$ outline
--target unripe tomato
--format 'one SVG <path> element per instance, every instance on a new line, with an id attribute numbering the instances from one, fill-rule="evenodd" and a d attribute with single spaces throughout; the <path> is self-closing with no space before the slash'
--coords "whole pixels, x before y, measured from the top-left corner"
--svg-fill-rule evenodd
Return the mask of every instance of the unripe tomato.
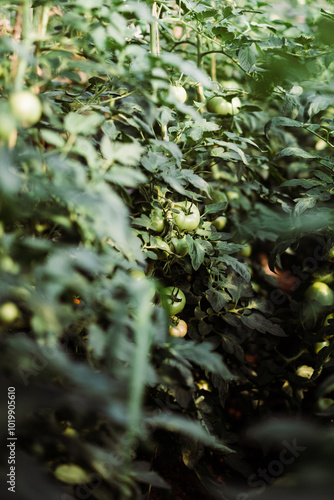
<path id="1" fill-rule="evenodd" d="M 246 243 L 242 249 L 240 249 L 239 254 L 245 257 L 249 257 L 251 255 L 252 251 L 252 246 L 250 244 Z"/>
<path id="2" fill-rule="evenodd" d="M 319 282 L 315 282 L 306 289 L 305 296 L 306 300 L 314 300 L 319 302 L 323 306 L 329 306 L 334 305 L 334 294 L 332 290 L 325 283 Z"/>
<path id="3" fill-rule="evenodd" d="M 177 209 L 179 213 L 173 213 L 173 218 L 180 231 L 190 231 L 195 230 L 198 226 L 200 222 L 200 214 L 198 209 L 196 205 L 189 201 L 173 203 L 173 208 Z"/>
<path id="4" fill-rule="evenodd" d="M 16 305 L 12 302 L 5 302 L 0 308 L 0 322 L 7 324 L 13 323 L 18 317 L 19 315 L 19 310 Z"/>
<path id="5" fill-rule="evenodd" d="M 34 94 L 29 91 L 22 91 L 12 94 L 9 99 L 9 102 L 13 115 L 21 122 L 23 126 L 28 126 L 33 125 L 39 121 L 41 117 L 42 113 L 42 106 L 40 101 L 38 97 Z"/>
<path id="6" fill-rule="evenodd" d="M 157 209 L 153 209 L 151 212 L 150 216 L 153 230 L 158 233 L 160 233 L 163 231 L 165 223 L 163 216 L 163 212 L 161 210 Z"/>
<path id="7" fill-rule="evenodd" d="M 172 324 L 169 328 L 169 334 L 174 337 L 178 337 L 180 338 L 184 337 L 187 333 L 187 324 L 184 320 L 180 319 L 177 324 L 178 325 L 172 326 Z"/>
<path id="8" fill-rule="evenodd" d="M 174 286 L 170 286 L 163 289 L 161 296 L 162 305 L 168 312 L 170 316 L 178 315 L 184 308 L 186 303 L 186 299 L 184 293 L 178 288 Z"/>
<path id="9" fill-rule="evenodd" d="M 134 269 L 133 268 L 130 272 L 131 276 L 137 281 L 138 281 L 146 279 L 146 276 L 144 272 L 140 270 Z"/>
<path id="10" fill-rule="evenodd" d="M 238 113 L 241 105 L 240 99 L 237 97 L 233 98 L 231 102 L 226 101 L 224 98 L 216 96 L 211 99 L 207 102 L 207 108 L 209 112 L 221 115 L 234 115 Z"/>
<path id="11" fill-rule="evenodd" d="M 187 93 L 183 86 L 170 86 L 170 91 L 171 93 L 179 102 L 184 103 L 187 99 Z"/>
<path id="12" fill-rule="evenodd" d="M 226 225 L 227 223 L 227 218 L 224 216 L 218 216 L 212 223 L 212 224 L 218 231 L 222 231 Z"/>
<path id="13" fill-rule="evenodd" d="M 183 257 L 187 255 L 189 251 L 188 244 L 186 240 L 186 239 L 185 235 L 183 238 L 175 238 L 177 237 L 172 238 L 171 243 L 174 253 L 175 253 L 181 257 Z"/>

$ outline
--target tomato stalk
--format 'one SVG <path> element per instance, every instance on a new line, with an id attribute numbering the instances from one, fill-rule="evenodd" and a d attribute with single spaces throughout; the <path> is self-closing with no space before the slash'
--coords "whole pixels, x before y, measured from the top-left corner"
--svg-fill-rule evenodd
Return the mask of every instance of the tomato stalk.
<path id="1" fill-rule="evenodd" d="M 31 44 L 29 39 L 29 35 L 31 32 L 31 14 L 32 16 L 31 0 L 23 0 L 22 11 L 22 25 L 21 36 L 22 44 L 27 53 L 31 48 Z M 22 55 L 24 56 L 19 56 L 16 71 L 14 83 L 14 91 L 20 91 L 22 88 L 27 67 L 27 54 Z"/>

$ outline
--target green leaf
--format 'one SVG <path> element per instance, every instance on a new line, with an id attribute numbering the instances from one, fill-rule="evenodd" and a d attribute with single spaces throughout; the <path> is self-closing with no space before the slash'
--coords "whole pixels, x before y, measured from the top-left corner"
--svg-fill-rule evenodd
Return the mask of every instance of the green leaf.
<path id="1" fill-rule="evenodd" d="M 239 261 L 235 258 L 227 255 L 225 255 L 223 261 L 228 265 L 232 267 L 238 274 L 244 278 L 246 282 L 250 282 L 251 278 L 251 275 L 247 265 Z"/>
<path id="2" fill-rule="evenodd" d="M 276 336 L 285 337 L 287 336 L 281 327 L 267 319 L 263 316 L 258 313 L 253 313 L 249 315 L 241 315 L 240 318 L 242 322 L 247 328 L 254 329 L 262 333 L 270 333 Z"/>
<path id="3" fill-rule="evenodd" d="M 88 115 L 85 115 L 73 112 L 71 112 L 66 115 L 64 122 L 65 130 L 71 134 L 75 136 L 81 134 L 86 135 L 90 135 L 95 133 L 105 120 L 105 118 L 103 115 L 96 113 L 92 113 Z"/>
<path id="4" fill-rule="evenodd" d="M 296 147 L 289 147 L 284 149 L 279 153 L 275 156 L 275 160 L 283 157 L 290 156 L 297 156 L 303 158 L 309 159 L 310 158 L 314 159 L 321 158 L 320 156 L 312 154 L 300 148 Z"/>
<path id="5" fill-rule="evenodd" d="M 104 135 L 101 142 L 101 150 L 103 157 L 107 160 L 110 165 L 116 162 L 128 166 L 136 166 L 140 162 L 141 156 L 144 150 L 137 142 L 128 143 L 124 143 L 116 141 L 111 141 L 107 135 Z"/>
<path id="6" fill-rule="evenodd" d="M 252 69 L 256 61 L 257 53 L 257 52 L 253 43 L 251 45 L 243 47 L 239 50 L 238 55 L 239 62 L 242 68 L 247 72 L 251 72 Z"/>
<path id="7" fill-rule="evenodd" d="M 209 342 L 202 342 L 199 344 L 179 339 L 172 347 L 185 358 L 192 362 L 197 364 L 204 369 L 216 374 L 227 380 L 235 378 L 234 376 L 223 362 L 221 355 L 213 351 L 213 345 Z"/>
<path id="8" fill-rule="evenodd" d="M 62 148 L 65 144 L 65 139 L 58 133 L 48 129 L 41 129 L 40 133 L 42 138 L 49 144 L 56 146 L 58 148 Z"/>
<path id="9" fill-rule="evenodd" d="M 215 312 L 219 312 L 230 300 L 229 296 L 226 292 L 217 290 L 211 288 L 205 291 L 205 293 L 207 297 L 207 299 Z"/>
<path id="10" fill-rule="evenodd" d="M 265 132 L 266 136 L 267 134 L 272 127 L 277 127 L 281 126 L 290 127 L 296 127 L 300 128 L 304 126 L 304 124 L 298 121 L 285 117 L 273 117 L 265 126 Z"/>

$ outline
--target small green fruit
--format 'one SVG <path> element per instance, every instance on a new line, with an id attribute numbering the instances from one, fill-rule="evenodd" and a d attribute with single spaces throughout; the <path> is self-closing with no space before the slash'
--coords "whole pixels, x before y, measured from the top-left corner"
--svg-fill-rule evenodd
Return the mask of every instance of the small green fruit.
<path id="1" fill-rule="evenodd" d="M 13 114 L 18 121 L 24 126 L 28 126 L 33 125 L 39 121 L 41 117 L 42 113 L 42 106 L 40 101 L 38 97 L 34 94 L 29 91 L 21 91 L 15 93 L 10 96 L 9 101 L 10 106 Z"/>
<path id="2" fill-rule="evenodd" d="M 7 324 L 13 323 L 18 317 L 19 315 L 19 310 L 16 305 L 12 302 L 5 302 L 0 308 L 0 322 Z"/>
<path id="3" fill-rule="evenodd" d="M 324 283 L 320 282 L 315 282 L 309 287 L 307 289 L 305 293 L 305 298 L 308 300 L 314 300 L 318 302 L 323 306 L 329 306 L 334 305 L 334 294 L 330 287 Z"/>

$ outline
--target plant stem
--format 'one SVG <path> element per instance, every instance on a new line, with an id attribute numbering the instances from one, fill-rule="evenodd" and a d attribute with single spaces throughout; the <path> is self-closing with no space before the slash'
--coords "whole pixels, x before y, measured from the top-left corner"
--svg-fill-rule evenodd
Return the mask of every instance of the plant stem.
<path id="1" fill-rule="evenodd" d="M 152 21 L 151 25 L 150 38 L 151 53 L 155 56 L 157 56 L 160 54 L 159 33 L 158 25 L 157 21 Z M 157 2 L 154 2 L 152 6 L 152 16 L 157 19 L 158 19 L 158 17 Z"/>
<path id="2" fill-rule="evenodd" d="M 17 92 L 21 90 L 22 88 L 28 63 L 27 59 L 27 55 L 29 51 L 30 47 L 29 35 L 31 31 L 31 0 L 24 0 L 22 7 L 22 30 L 21 35 L 22 45 L 25 50 L 23 56 L 19 56 L 15 77 L 14 84 L 14 91 Z"/>

